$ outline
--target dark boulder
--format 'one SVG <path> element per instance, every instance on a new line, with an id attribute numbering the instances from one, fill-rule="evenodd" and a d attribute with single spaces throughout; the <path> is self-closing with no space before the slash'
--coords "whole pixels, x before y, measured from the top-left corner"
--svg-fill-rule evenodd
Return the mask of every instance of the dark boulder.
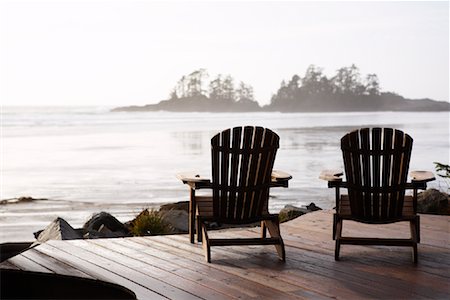
<path id="1" fill-rule="evenodd" d="M 81 239 L 82 235 L 63 219 L 58 217 L 52 222 L 41 232 L 39 234 L 35 243 L 43 243 L 49 240 L 64 240 Z"/>
<path id="2" fill-rule="evenodd" d="M 448 204 L 449 200 L 449 195 L 441 192 L 435 189 L 428 189 L 418 195 L 417 211 L 420 213 L 426 213 L 435 214 L 450 215 L 450 208 Z"/>
<path id="3" fill-rule="evenodd" d="M 189 213 L 184 210 L 175 210 L 171 209 L 173 210 L 161 210 L 160 213 L 164 221 L 168 223 L 172 229 L 173 233 L 184 233 L 188 232 L 189 228 L 188 214 Z"/>
<path id="4" fill-rule="evenodd" d="M 160 211 L 173 210 L 183 210 L 188 213 L 189 211 L 189 201 L 179 201 L 181 202 L 171 203 L 165 204 L 160 207 Z"/>
<path id="5" fill-rule="evenodd" d="M 289 221 L 298 217 L 304 214 L 314 211 L 321 210 L 321 208 L 316 206 L 314 203 L 310 203 L 310 204 L 306 206 L 298 207 L 291 205 L 287 205 L 282 209 L 280 210 L 279 214 L 279 218 L 280 222 L 284 222 Z"/>
<path id="6" fill-rule="evenodd" d="M 87 221 L 83 226 L 84 232 L 99 231 L 102 226 L 108 228 L 112 232 L 117 232 L 121 233 L 125 236 L 129 235 L 129 232 L 125 225 L 123 224 L 110 214 L 105 212 L 101 212 L 93 215 L 90 220 Z"/>
<path id="7" fill-rule="evenodd" d="M 309 212 L 314 211 L 322 210 L 321 208 L 315 205 L 315 203 L 311 202 L 313 203 L 311 203 L 308 205 L 306 207 Z"/>

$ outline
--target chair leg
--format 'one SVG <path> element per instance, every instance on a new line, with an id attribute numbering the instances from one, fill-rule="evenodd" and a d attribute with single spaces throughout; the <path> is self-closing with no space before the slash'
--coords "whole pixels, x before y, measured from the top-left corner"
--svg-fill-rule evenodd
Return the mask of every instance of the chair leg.
<path id="1" fill-rule="evenodd" d="M 410 221 L 411 240 L 413 241 L 413 245 L 412 247 L 413 253 L 412 251 L 413 258 L 413 262 L 416 263 L 418 262 L 418 249 L 417 245 L 420 241 L 420 220 L 418 215 L 415 219 Z"/>
<path id="2" fill-rule="evenodd" d="M 333 226 L 332 239 L 335 240 L 336 238 L 336 231 L 337 215 L 335 214 L 333 214 Z"/>
<path id="3" fill-rule="evenodd" d="M 202 243 L 202 227 L 201 223 L 198 219 L 197 217 L 196 219 L 196 223 L 197 229 L 196 227 L 197 241 L 198 243 Z"/>
<path id="4" fill-rule="evenodd" d="M 266 238 L 267 234 L 265 221 L 263 221 L 265 220 L 261 221 L 261 238 Z"/>
<path id="5" fill-rule="evenodd" d="M 418 262 L 418 252 L 417 243 L 414 243 L 413 248 L 413 261 L 416 265 Z"/>
<path id="6" fill-rule="evenodd" d="M 416 216 L 416 224 L 415 222 L 416 226 L 417 239 L 417 243 L 420 243 L 420 216 Z"/>
<path id="7" fill-rule="evenodd" d="M 285 249 L 283 241 L 281 237 L 280 231 L 279 224 L 278 220 L 266 220 L 265 223 L 271 237 L 275 237 L 279 239 L 279 244 L 276 244 L 275 247 L 278 254 L 280 260 L 284 262 L 285 260 Z"/>
<path id="8" fill-rule="evenodd" d="M 210 245 L 207 232 L 206 226 L 202 221 L 201 226 L 201 233 L 203 237 L 203 241 L 202 244 L 204 251 L 205 256 L 205 260 L 209 263 L 211 262 L 211 254 Z"/>
<path id="9" fill-rule="evenodd" d="M 335 260 L 338 261 L 339 261 L 340 249 L 340 239 L 342 234 L 343 220 L 341 220 L 337 215 L 336 217 L 336 233 L 335 238 L 336 242 L 335 243 Z"/>

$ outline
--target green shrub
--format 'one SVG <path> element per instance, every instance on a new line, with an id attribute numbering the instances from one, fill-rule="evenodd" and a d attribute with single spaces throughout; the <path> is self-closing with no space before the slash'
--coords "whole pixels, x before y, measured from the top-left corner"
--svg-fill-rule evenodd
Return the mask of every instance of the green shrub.
<path id="1" fill-rule="evenodd" d="M 438 162 L 434 162 L 436 172 L 441 172 L 436 174 L 446 182 L 447 186 L 447 189 L 450 190 L 450 165 L 443 164 Z"/>
<path id="2" fill-rule="evenodd" d="M 131 230 L 132 234 L 136 236 L 154 235 L 170 233 L 170 226 L 163 218 L 157 210 L 150 210 L 146 209 L 133 220 Z"/>

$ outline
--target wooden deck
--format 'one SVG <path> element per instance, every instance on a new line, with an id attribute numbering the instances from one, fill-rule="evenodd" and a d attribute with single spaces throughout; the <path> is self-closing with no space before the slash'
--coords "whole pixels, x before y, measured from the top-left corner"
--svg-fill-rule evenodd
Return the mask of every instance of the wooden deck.
<path id="1" fill-rule="evenodd" d="M 212 264 L 205 263 L 201 245 L 190 244 L 187 235 L 179 235 L 114 239 L 51 241 L 3 262 L 0 267 L 65 274 L 99 279 L 116 283 L 133 290 L 139 299 L 224 299 L 239 298 L 280 299 L 304 298 L 321 299 L 329 298 L 352 299 L 359 298 L 412 299 L 425 298 L 450 299 L 450 229 L 450 217 L 426 215 L 421 215 L 421 243 L 419 247 L 419 264 L 413 265 L 411 258 L 411 249 L 398 247 L 342 246 L 340 262 L 334 262 L 334 243 L 331 238 L 332 211 L 321 211 L 306 215 L 284 224 L 281 229 L 286 246 L 286 263 L 279 262 L 274 246 L 212 247 Z M 350 222 L 344 224 L 344 233 L 369 233 L 377 236 L 408 237 L 410 225 L 401 223 L 381 226 L 363 225 Z M 250 236 L 259 229 L 234 229 L 215 233 L 227 236 Z"/>

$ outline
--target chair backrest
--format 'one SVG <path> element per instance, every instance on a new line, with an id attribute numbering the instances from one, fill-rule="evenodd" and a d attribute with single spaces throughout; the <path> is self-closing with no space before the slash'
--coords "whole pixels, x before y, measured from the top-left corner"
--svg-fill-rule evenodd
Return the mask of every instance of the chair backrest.
<path id="1" fill-rule="evenodd" d="M 364 220 L 376 222 L 398 218 L 402 216 L 403 203 L 413 139 L 402 131 L 389 128 L 364 128 L 349 133 L 341 139 L 341 143 L 351 212 L 351 216 Z"/>
<path id="2" fill-rule="evenodd" d="M 237 223 L 246 223 L 251 222 L 261 216 L 268 204 L 270 182 L 272 170 L 277 150 L 279 146 L 279 136 L 267 128 L 247 126 L 224 130 L 211 139 L 212 163 L 213 207 L 213 216 L 222 222 Z"/>

